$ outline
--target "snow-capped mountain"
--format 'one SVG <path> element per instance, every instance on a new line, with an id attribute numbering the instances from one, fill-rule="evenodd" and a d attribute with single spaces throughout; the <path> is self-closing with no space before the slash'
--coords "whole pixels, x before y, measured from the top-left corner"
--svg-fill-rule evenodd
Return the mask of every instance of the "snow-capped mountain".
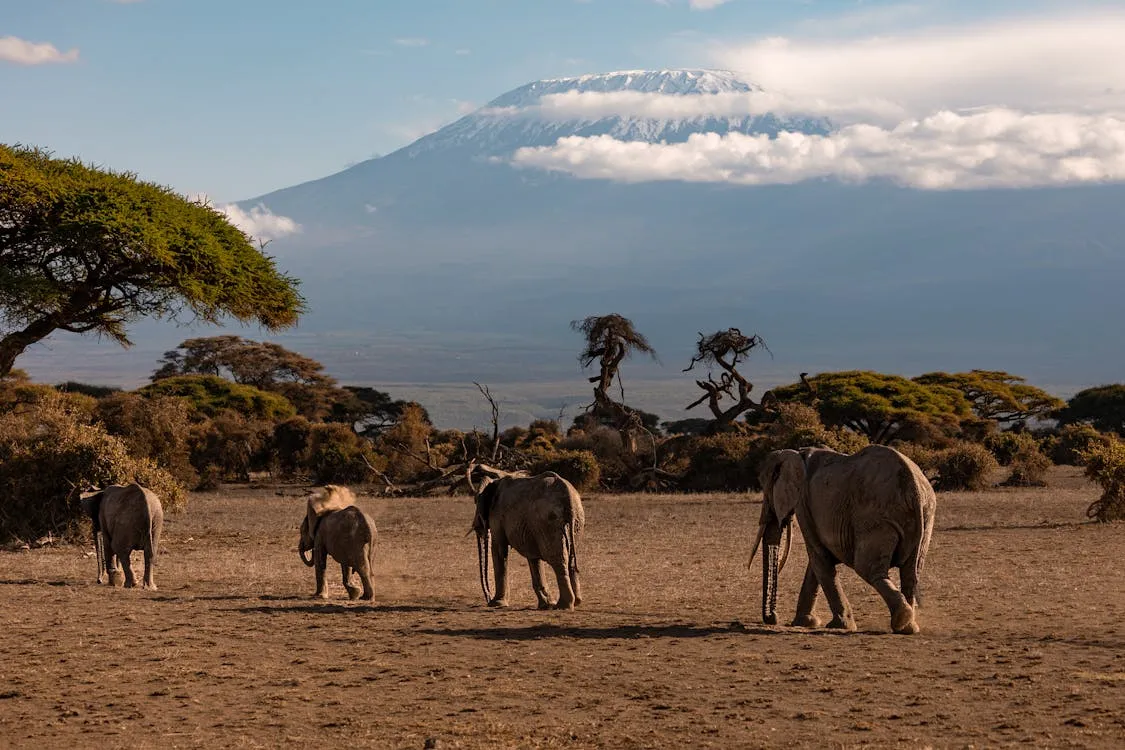
<path id="1" fill-rule="evenodd" d="M 717 71 L 666 70 L 625 72 L 538 81 L 499 96 L 477 111 L 390 155 L 241 203 L 246 210 L 260 204 L 301 224 L 302 231 L 269 245 L 283 269 L 299 278 L 310 308 L 297 330 L 278 339 L 319 360 L 348 383 L 572 382 L 575 386 L 537 415 L 554 417 L 562 400 L 576 405 L 589 394 L 575 364 L 578 340 L 567 324 L 586 315 L 616 312 L 630 316 L 659 352 L 665 367 L 648 366 L 642 377 L 683 378 L 683 401 L 647 405 L 667 418 L 679 417 L 696 389 L 681 370 L 700 332 L 735 326 L 764 335 L 774 355 L 752 364 L 761 389 L 805 371 L 862 368 L 908 373 L 976 368 L 1008 369 L 1058 391 L 1121 378 L 1125 351 L 1106 338 L 1103 322 L 1125 319 L 1125 211 L 1125 187 L 1112 185 L 1028 190 L 921 191 L 881 183 L 851 184 L 823 180 L 759 187 L 665 181 L 631 184 L 516 168 L 508 157 L 519 148 L 550 144 L 564 136 L 609 134 L 624 140 L 671 141 L 706 132 L 824 132 L 832 124 L 812 115 L 763 111 L 753 117 L 709 117 L 698 114 L 726 101 L 728 114 L 763 91 L 734 74 Z M 187 334 L 173 328 L 154 341 L 139 333 L 134 355 L 151 361 Z M 474 389 L 465 402 L 477 408 Z"/>
<path id="2" fill-rule="evenodd" d="M 729 71 L 707 70 L 665 70 L 661 71 L 624 71 L 536 81 L 502 95 L 478 110 L 408 146 L 403 153 L 411 158 L 428 153 L 461 150 L 477 155 L 505 156 L 520 147 L 552 145 L 561 137 L 609 135 L 621 140 L 656 142 L 679 142 L 698 132 L 768 134 L 772 136 L 783 130 L 825 134 L 832 128 L 829 120 L 811 115 L 762 113 L 751 115 L 717 116 L 710 114 L 659 117 L 638 115 L 568 113 L 565 109 L 543 109 L 544 102 L 568 101 L 578 105 L 582 95 L 660 95 L 671 97 L 701 98 L 760 93 L 762 89 Z"/>

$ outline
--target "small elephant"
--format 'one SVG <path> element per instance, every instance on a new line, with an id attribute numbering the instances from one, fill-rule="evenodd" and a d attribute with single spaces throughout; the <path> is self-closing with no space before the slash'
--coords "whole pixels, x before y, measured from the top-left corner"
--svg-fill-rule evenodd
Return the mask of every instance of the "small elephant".
<path id="1" fill-rule="evenodd" d="M 477 533 L 478 561 L 482 590 L 489 607 L 507 607 L 508 587 L 507 562 L 509 545 L 528 560 L 532 583 L 540 608 L 572 609 L 582 601 L 579 579 L 575 539 L 584 528 L 584 514 L 580 495 L 569 482 L 552 471 L 529 477 L 505 477 L 495 480 L 484 480 L 478 492 L 472 530 Z M 559 590 L 557 604 L 551 601 L 542 577 L 541 561 L 546 561 L 555 572 Z M 496 584 L 495 596 L 490 590 L 488 582 L 488 556 L 491 547 Z"/>
<path id="2" fill-rule="evenodd" d="M 827 627 L 855 630 L 853 611 L 837 580 L 837 565 L 846 564 L 877 590 L 890 610 L 893 632 L 911 635 L 920 631 L 915 616 L 918 583 L 932 535 L 937 499 L 927 478 L 913 461 L 892 448 L 873 444 L 851 456 L 820 448 L 774 451 L 765 459 L 760 474 L 764 494 L 758 532 L 750 558 L 751 563 L 763 539 L 763 622 L 776 625 L 776 583 L 784 558 L 779 566 L 778 553 L 783 529 L 787 531 L 795 514 L 801 528 L 809 558 L 793 625 L 815 627 L 821 624 L 811 613 L 819 588 L 823 588 L 833 616 Z M 898 567 L 901 590 L 888 578 L 891 567 Z"/>
<path id="3" fill-rule="evenodd" d="M 130 560 L 132 550 L 142 550 L 144 555 L 143 588 L 156 590 L 153 575 L 163 523 L 163 512 L 160 498 L 150 490 L 136 483 L 127 485 L 113 485 L 81 495 L 83 508 L 91 519 L 98 567 L 97 583 L 103 583 L 103 569 L 113 586 L 120 586 L 123 578 L 125 588 L 134 588 L 136 583 Z M 123 569 L 123 576 L 117 565 L 118 559 Z"/>
<path id="4" fill-rule="evenodd" d="M 300 528 L 299 555 L 306 566 L 315 567 L 316 585 L 315 598 L 327 598 L 325 587 L 325 573 L 328 555 L 341 565 L 342 581 L 350 599 L 373 600 L 372 574 L 374 567 L 374 545 L 377 531 L 374 521 L 354 503 L 355 499 L 351 491 L 345 487 L 327 484 L 323 489 L 308 498 L 307 511 Z M 351 584 L 351 571 L 358 573 L 362 587 L 362 597 L 359 588 Z M 311 550 L 311 559 L 305 554 Z"/>

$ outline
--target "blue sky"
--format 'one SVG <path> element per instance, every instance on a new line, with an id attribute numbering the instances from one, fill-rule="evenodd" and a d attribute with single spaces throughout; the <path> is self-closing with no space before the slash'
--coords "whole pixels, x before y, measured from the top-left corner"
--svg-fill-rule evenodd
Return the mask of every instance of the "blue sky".
<path id="1" fill-rule="evenodd" d="M 846 40 L 932 29 L 936 35 L 961 26 L 1087 8 L 1099 11 L 1125 7 L 1123 2 L 919 0 L 915 2 L 827 0 L 691 0 L 708 8 L 692 8 L 688 0 L 241 0 L 0 0 L 0 141 L 30 143 L 120 169 L 128 169 L 187 193 L 206 193 L 219 202 L 241 199 L 334 172 L 378 153 L 386 153 L 521 84 L 540 78 L 619 69 L 715 66 L 740 59 L 736 47 L 777 36 L 793 40 Z"/>

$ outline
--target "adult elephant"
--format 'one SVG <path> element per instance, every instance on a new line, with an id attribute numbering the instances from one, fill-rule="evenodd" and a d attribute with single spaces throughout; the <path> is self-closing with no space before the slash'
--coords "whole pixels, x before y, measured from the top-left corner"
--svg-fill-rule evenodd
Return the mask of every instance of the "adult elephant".
<path id="1" fill-rule="evenodd" d="M 84 509 L 91 519 L 98 567 L 97 583 L 103 583 L 103 568 L 112 586 L 121 586 L 123 576 L 125 588 L 133 588 L 136 584 L 130 561 L 131 551 L 143 550 L 144 560 L 143 588 L 156 590 L 153 575 L 163 523 L 163 510 L 159 497 L 150 490 L 135 483 L 127 485 L 111 485 L 99 490 L 83 493 L 81 497 Z M 124 575 L 116 568 L 119 559 Z"/>
<path id="2" fill-rule="evenodd" d="M 584 513 L 579 493 L 570 483 L 552 471 L 530 477 L 507 476 L 494 480 L 485 479 L 478 491 L 472 530 L 476 532 L 478 547 L 478 561 L 482 590 L 489 607 L 502 607 L 508 604 L 508 579 L 507 562 L 509 545 L 527 559 L 539 609 L 573 609 L 581 600 L 575 540 L 584 528 Z M 552 603 L 543 581 L 541 561 L 545 561 L 555 571 L 559 592 L 557 603 Z M 496 584 L 495 596 L 490 590 L 488 582 L 488 557 L 491 550 Z"/>
<path id="3" fill-rule="evenodd" d="M 800 524 L 809 558 L 793 625 L 811 627 L 821 625 L 811 612 L 819 589 L 823 588 L 833 617 L 827 627 L 854 630 L 856 626 L 850 605 L 837 580 L 837 565 L 846 564 L 878 591 L 889 608 L 893 632 L 907 634 L 920 632 L 915 617 L 918 583 L 931 538 L 937 502 L 929 481 L 913 461 L 892 448 L 874 444 L 850 456 L 826 449 L 781 450 L 770 453 L 759 472 L 764 494 L 758 532 L 750 558 L 751 563 L 763 541 L 763 622 L 776 625 L 776 586 L 785 555 L 778 563 L 782 532 L 787 531 L 795 515 Z M 889 579 L 890 568 L 898 568 L 901 590 Z"/>

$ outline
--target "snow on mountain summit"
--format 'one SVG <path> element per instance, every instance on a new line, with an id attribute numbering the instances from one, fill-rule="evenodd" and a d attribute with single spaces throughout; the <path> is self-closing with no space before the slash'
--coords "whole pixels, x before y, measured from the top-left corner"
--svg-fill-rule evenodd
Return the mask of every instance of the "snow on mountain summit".
<path id="1" fill-rule="evenodd" d="M 403 153 L 411 158 L 434 152 L 460 151 L 472 156 L 508 156 L 521 147 L 553 145 L 562 137 L 607 135 L 622 140 L 681 142 L 696 132 L 766 134 L 772 137 L 784 130 L 826 134 L 832 126 L 824 117 L 791 113 L 755 112 L 730 108 L 732 98 L 762 94 L 761 88 L 726 70 L 635 70 L 546 79 L 529 83 L 497 97 L 482 108 L 404 148 Z M 676 103 L 682 99 L 689 106 L 673 107 L 674 113 L 644 112 L 643 103 L 656 99 Z M 709 103 L 723 104 L 714 111 L 708 111 Z M 620 111 L 613 110 L 618 103 L 624 108 Z M 642 111 L 625 111 L 639 106 Z"/>
<path id="2" fill-rule="evenodd" d="M 698 95 L 760 91 L 760 87 L 741 80 L 735 72 L 715 70 L 669 70 L 655 71 L 633 70 L 539 80 L 518 88 L 503 95 L 489 103 L 488 108 L 501 108 L 534 106 L 545 96 L 576 92 L 613 93 L 627 91 L 652 94 L 681 95 Z"/>

